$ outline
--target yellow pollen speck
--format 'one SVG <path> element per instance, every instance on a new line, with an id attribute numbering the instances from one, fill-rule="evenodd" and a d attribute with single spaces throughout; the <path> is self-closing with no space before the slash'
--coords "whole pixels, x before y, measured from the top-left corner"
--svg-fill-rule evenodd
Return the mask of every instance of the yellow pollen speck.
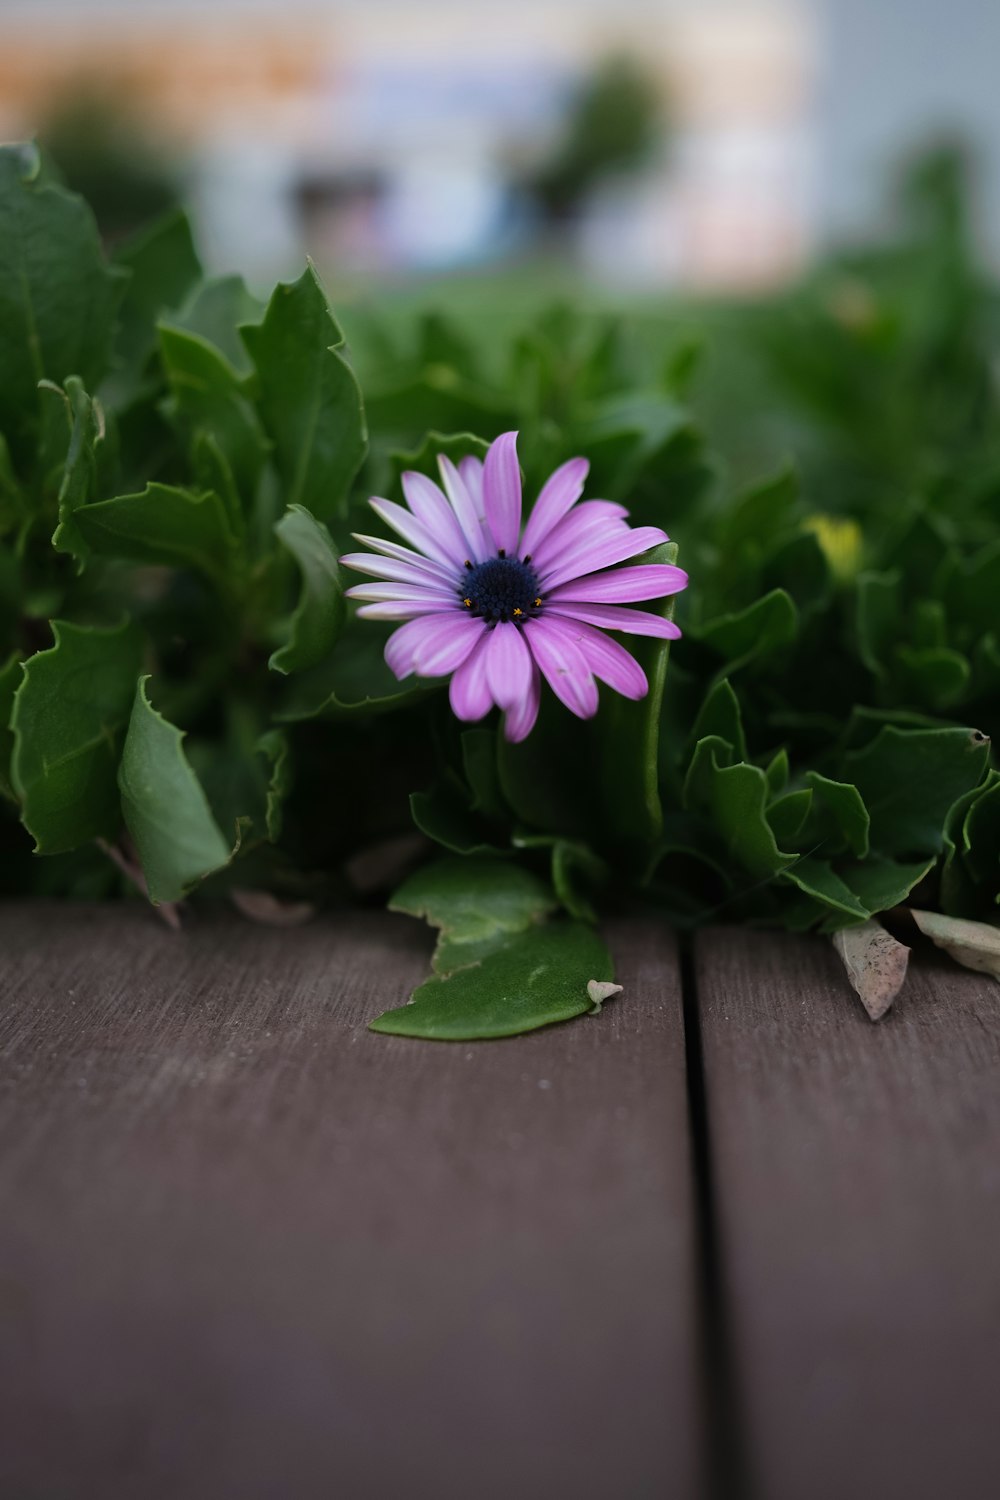
<path id="1" fill-rule="evenodd" d="M 534 601 L 535 607 L 540 607 L 542 603 L 541 597 L 536 597 Z"/>
<path id="2" fill-rule="evenodd" d="M 522 614 L 522 610 L 518 607 L 515 607 L 513 611 L 514 616 L 519 616 Z"/>
<path id="3" fill-rule="evenodd" d="M 472 604 L 471 598 L 467 597 L 463 599 L 464 606 L 471 608 Z"/>

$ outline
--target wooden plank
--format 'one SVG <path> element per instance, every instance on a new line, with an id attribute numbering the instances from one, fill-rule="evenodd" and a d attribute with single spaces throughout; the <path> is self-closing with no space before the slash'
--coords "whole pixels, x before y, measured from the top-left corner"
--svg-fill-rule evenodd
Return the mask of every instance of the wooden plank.
<path id="1" fill-rule="evenodd" d="M 0 1493 L 14 1497 L 192 1500 L 424 1497 L 687 1496 L 695 1492 L 694 1277 L 680 989 L 673 941 L 630 926 L 612 932 L 625 991 L 601 1016 L 499 1044 L 431 1044 L 368 1034 L 365 1021 L 404 997 L 425 972 L 430 944 L 418 924 L 378 914 L 324 919 L 292 932 L 254 927 L 233 917 L 196 915 L 178 938 L 140 907 L 97 908 L 13 904 L 0 909 L 3 1069 L 0 1090 L 0 1294 L 5 1332 L 0 1353 Z"/>
<path id="2" fill-rule="evenodd" d="M 846 1496 L 907 1500 L 984 1499 L 1000 1493 L 997 1418 L 1000 1411 L 1000 985 L 931 957 L 917 959 L 893 1012 L 876 1026 L 865 1016 L 831 948 L 821 940 L 735 931 L 707 931 L 697 940 L 696 963 L 710 1154 L 727 1316 L 752 1481 L 769 1500 L 842 1500 Z"/>

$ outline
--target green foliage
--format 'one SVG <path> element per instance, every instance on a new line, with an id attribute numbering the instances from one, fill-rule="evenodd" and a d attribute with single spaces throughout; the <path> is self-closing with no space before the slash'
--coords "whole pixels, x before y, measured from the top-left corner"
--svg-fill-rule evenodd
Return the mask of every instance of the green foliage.
<path id="1" fill-rule="evenodd" d="M 530 872 L 501 861 L 471 858 L 441 862 L 424 868 L 401 887 L 391 902 L 392 908 L 423 917 L 440 931 L 433 961 L 434 977 L 416 990 L 407 1005 L 386 1013 L 371 1023 L 374 1031 L 441 1040 L 474 1040 L 513 1035 L 577 1016 L 594 1008 L 587 989 L 588 982 L 613 980 L 613 970 L 607 950 L 594 931 L 573 922 L 544 920 L 556 905 L 552 892 Z"/>
<path id="2" fill-rule="evenodd" d="M 657 312 L 619 323 L 561 304 L 517 327 L 504 308 L 497 332 L 441 314 L 369 328 L 350 356 L 313 267 L 260 305 L 237 277 L 204 279 L 185 217 L 175 211 L 105 257 L 86 205 L 53 180 L 33 147 L 0 150 L 0 858 L 4 891 L 113 893 L 134 849 L 152 900 L 213 899 L 238 884 L 312 902 L 348 900 L 373 852 L 435 845 L 451 857 L 417 869 L 393 902 L 441 929 L 433 979 L 377 1029 L 437 1037 L 505 1035 L 588 1011 L 587 981 L 612 977 L 593 922 L 632 904 L 682 926 L 720 918 L 831 932 L 912 898 L 953 916 L 1000 923 L 1000 781 L 989 739 L 1000 734 L 1000 425 L 995 383 L 1000 302 L 975 265 L 946 162 L 909 194 L 910 225 L 896 244 L 823 264 L 800 286 L 752 309 L 718 311 L 708 339 Z M 676 602 L 683 640 L 628 639 L 651 687 L 638 703 L 602 690 L 597 718 L 582 723 L 545 692 L 537 726 L 523 744 L 506 743 L 494 716 L 471 728 L 452 718 L 441 682 L 395 678 L 382 657 L 391 626 L 356 619 L 337 562 L 352 533 L 383 529 L 363 502 L 372 492 L 396 498 L 405 468 L 436 476 L 438 455 L 477 456 L 506 428 L 516 427 L 528 501 L 556 465 L 578 453 L 592 461 L 588 492 L 625 503 L 636 523 L 662 525 L 693 584 Z M 125 840 L 116 865 L 98 851 Z"/>
<path id="3" fill-rule="evenodd" d="M 268 659 L 271 669 L 285 674 L 320 665 L 328 658 L 343 628 L 346 608 L 337 555 L 329 531 L 302 506 L 293 504 L 275 526 L 275 533 L 297 564 L 303 578 L 300 599 L 289 623 L 287 642 Z"/>
<path id="4" fill-rule="evenodd" d="M 133 626 L 107 629 L 74 625 L 67 621 L 52 621 L 54 646 L 33 656 L 24 664 L 22 681 L 14 694 L 10 724 L 14 739 L 10 779 L 21 805 L 22 823 L 35 840 L 36 852 L 52 854 L 76 848 L 91 838 L 116 836 L 120 819 L 116 785 L 116 770 L 140 662 L 141 640 Z"/>
<path id="5" fill-rule="evenodd" d="M 277 286 L 262 323 L 240 328 L 255 368 L 260 392 L 260 408 L 265 426 L 275 445 L 276 459 L 287 505 L 301 505 L 325 521 L 343 514 L 350 485 L 364 457 L 367 439 L 360 391 L 352 371 L 339 352 L 344 338 L 328 307 L 318 276 L 311 265 L 296 283 Z"/>
<path id="6" fill-rule="evenodd" d="M 422 918 L 440 931 L 433 964 L 436 973 L 445 974 L 476 961 L 506 942 L 509 938 L 548 916 L 556 906 L 551 890 L 535 874 L 512 863 L 480 858 L 437 861 L 411 876 L 394 894 L 389 908 Z"/>
<path id="7" fill-rule="evenodd" d="M 228 863 L 231 848 L 214 820 L 205 792 L 192 770 L 183 749 L 183 734 L 152 707 L 146 693 L 147 677 L 138 682 L 118 774 L 123 818 L 139 853 L 151 901 L 175 901 L 204 876 Z"/>
<path id="8" fill-rule="evenodd" d="M 15 453 L 41 427 L 39 381 L 47 380 L 60 384 L 74 374 L 92 391 L 110 364 L 116 309 L 124 287 L 123 278 L 105 263 L 94 223 L 83 201 L 43 178 L 39 153 L 32 147 L 0 147 L 0 409 L 10 450 Z"/>
<path id="9" fill-rule="evenodd" d="M 587 989 L 590 980 L 607 981 L 613 979 L 613 969 L 606 947 L 590 927 L 564 920 L 520 934 L 470 967 L 432 978 L 416 989 L 408 1005 L 384 1013 L 371 1023 L 372 1031 L 444 1041 L 477 1040 L 507 1037 L 586 1014 L 594 1008 Z"/>

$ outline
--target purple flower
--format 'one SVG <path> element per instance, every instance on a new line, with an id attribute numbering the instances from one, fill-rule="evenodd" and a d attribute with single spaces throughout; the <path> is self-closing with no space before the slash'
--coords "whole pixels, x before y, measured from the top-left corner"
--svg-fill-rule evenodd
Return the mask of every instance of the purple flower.
<path id="1" fill-rule="evenodd" d="M 629 527 L 624 507 L 604 500 L 580 500 L 590 464 L 583 458 L 570 459 L 549 477 L 522 529 L 522 494 L 515 433 L 505 433 L 491 445 L 483 462 L 468 456 L 457 467 L 444 455 L 438 456 L 443 488 L 418 472 L 403 473 L 402 486 L 409 508 L 373 497 L 370 506 L 410 547 L 363 534 L 356 538 L 374 551 L 348 554 L 341 562 L 380 581 L 354 586 L 347 595 L 361 601 L 360 617 L 405 621 L 386 644 L 385 658 L 396 676 L 450 677 L 450 701 L 457 718 L 472 722 L 485 716 L 494 704 L 503 710 L 506 738 L 516 742 L 526 738 L 537 718 L 543 675 L 560 701 L 582 719 L 597 713 L 597 678 L 628 698 L 639 699 L 648 692 L 647 678 L 633 656 L 604 630 L 676 639 L 680 629 L 659 615 L 624 606 L 677 593 L 687 585 L 687 573 L 671 564 L 617 565 L 668 539 L 659 527 Z"/>

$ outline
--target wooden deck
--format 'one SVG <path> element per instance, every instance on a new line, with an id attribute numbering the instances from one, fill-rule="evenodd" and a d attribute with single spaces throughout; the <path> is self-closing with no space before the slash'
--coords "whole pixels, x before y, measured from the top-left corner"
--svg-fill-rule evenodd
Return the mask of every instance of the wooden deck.
<path id="1" fill-rule="evenodd" d="M 674 937 L 644 924 L 609 931 L 625 992 L 599 1016 L 498 1044 L 432 1044 L 371 1035 L 364 1022 L 404 997 L 425 971 L 431 942 L 415 922 L 386 916 L 328 918 L 289 932 L 196 914 L 176 937 L 141 907 L 0 906 L 0 1495 L 15 1500 L 424 1500 L 642 1500 L 646 1498 L 993 1500 L 1000 1489 L 1000 985 L 931 960 L 918 964 L 890 1017 L 873 1027 L 821 941 L 722 930 L 703 933 L 682 962 Z"/>

